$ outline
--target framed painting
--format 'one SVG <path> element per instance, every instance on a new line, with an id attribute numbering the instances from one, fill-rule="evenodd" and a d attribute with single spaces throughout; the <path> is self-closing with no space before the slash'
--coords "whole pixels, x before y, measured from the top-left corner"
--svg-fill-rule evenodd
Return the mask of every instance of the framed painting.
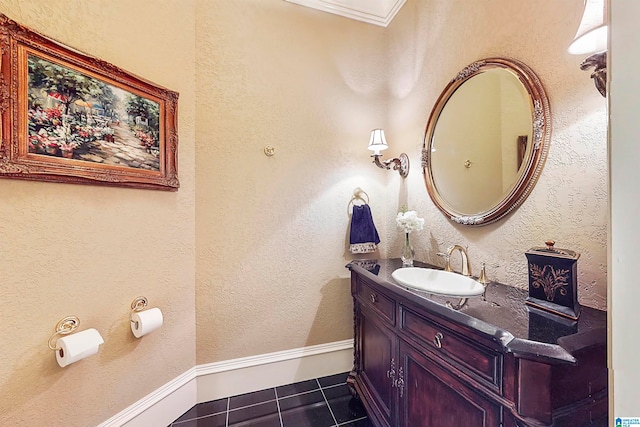
<path id="1" fill-rule="evenodd" d="M 0 177 L 70 183 L 106 185 L 176 191 L 179 187 L 177 168 L 177 113 L 178 93 L 156 85 L 102 60 L 80 52 L 33 31 L 0 14 L 0 115 L 2 120 L 0 146 Z"/>

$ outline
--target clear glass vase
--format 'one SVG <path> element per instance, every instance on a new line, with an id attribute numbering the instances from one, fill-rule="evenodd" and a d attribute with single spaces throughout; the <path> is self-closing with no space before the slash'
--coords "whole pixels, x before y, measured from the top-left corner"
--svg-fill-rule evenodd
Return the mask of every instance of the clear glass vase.
<path id="1" fill-rule="evenodd" d="M 410 242 L 409 233 L 405 233 L 405 240 L 401 255 L 402 262 L 404 267 L 409 267 L 413 266 L 414 259 L 415 255 L 415 252 Z"/>

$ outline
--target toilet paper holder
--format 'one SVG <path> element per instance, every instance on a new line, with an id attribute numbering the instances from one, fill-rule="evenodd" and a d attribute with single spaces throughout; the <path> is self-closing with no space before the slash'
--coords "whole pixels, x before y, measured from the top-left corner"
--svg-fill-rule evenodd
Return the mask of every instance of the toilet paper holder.
<path id="1" fill-rule="evenodd" d="M 161 310 L 157 307 L 147 309 L 148 303 L 147 297 L 139 296 L 131 302 L 130 323 L 131 331 L 135 338 L 140 338 L 156 330 L 162 326 L 163 322 L 163 315 Z"/>
<path id="2" fill-rule="evenodd" d="M 48 342 L 48 346 L 51 350 L 56 351 L 62 350 L 60 348 L 51 343 L 59 335 L 67 335 L 75 331 L 78 327 L 80 322 L 78 317 L 74 316 L 67 316 L 59 321 L 56 325 L 54 334 L 49 338 Z"/>
<path id="3" fill-rule="evenodd" d="M 131 323 L 135 324 L 136 328 L 138 327 L 137 322 L 133 320 L 133 318 L 132 317 L 134 313 L 139 312 L 145 309 L 148 305 L 148 300 L 147 298 L 143 296 L 139 296 L 133 300 L 131 304 L 130 321 Z"/>

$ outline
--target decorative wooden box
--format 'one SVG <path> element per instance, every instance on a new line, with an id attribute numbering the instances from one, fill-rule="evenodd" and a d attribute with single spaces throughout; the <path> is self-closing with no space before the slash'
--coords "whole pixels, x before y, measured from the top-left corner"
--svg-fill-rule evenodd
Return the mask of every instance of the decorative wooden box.
<path id="1" fill-rule="evenodd" d="M 534 247 L 525 253 L 528 260 L 529 284 L 529 293 L 526 303 L 534 307 L 574 320 L 578 319 L 581 308 L 577 298 L 577 261 L 580 255 L 572 250 L 554 248 L 555 241 L 546 241 L 546 247 Z"/>

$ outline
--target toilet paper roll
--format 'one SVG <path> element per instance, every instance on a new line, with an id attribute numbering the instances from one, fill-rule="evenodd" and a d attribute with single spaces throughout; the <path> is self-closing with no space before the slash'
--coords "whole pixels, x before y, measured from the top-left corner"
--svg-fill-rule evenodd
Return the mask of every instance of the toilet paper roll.
<path id="1" fill-rule="evenodd" d="M 97 353 L 99 346 L 105 342 L 100 334 L 96 329 L 91 328 L 74 334 L 59 338 L 56 342 L 56 347 L 60 349 L 56 351 L 56 358 L 59 366 L 64 367 L 75 362 Z"/>
<path id="2" fill-rule="evenodd" d="M 161 327 L 163 323 L 163 316 L 161 310 L 158 308 L 153 308 L 139 312 L 135 312 L 131 317 L 131 329 L 135 337 L 139 338 Z"/>

